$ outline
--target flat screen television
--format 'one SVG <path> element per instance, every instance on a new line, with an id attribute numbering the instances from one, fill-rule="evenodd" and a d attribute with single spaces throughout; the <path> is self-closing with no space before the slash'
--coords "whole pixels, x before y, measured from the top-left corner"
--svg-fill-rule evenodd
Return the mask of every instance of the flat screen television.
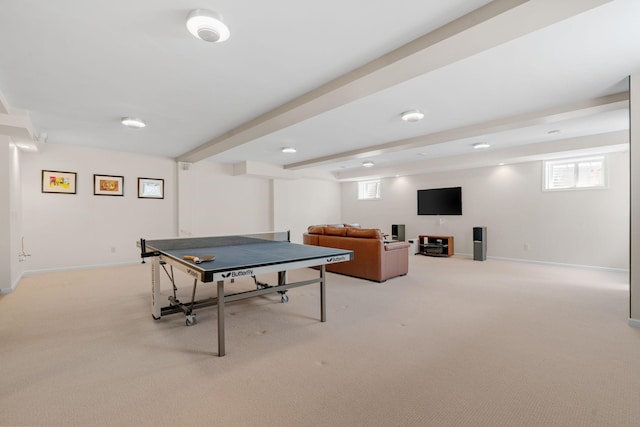
<path id="1" fill-rule="evenodd" d="M 418 215 L 462 215 L 462 187 L 452 187 L 450 188 L 442 188 L 418 190 L 417 195 L 417 199 Z"/>

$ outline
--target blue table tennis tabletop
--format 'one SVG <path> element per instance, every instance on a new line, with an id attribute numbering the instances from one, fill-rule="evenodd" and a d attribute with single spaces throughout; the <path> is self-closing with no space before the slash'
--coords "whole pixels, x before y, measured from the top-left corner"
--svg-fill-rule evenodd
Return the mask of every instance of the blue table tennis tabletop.
<path id="1" fill-rule="evenodd" d="M 225 236 L 167 239 L 146 241 L 147 249 L 158 251 L 166 257 L 170 257 L 175 261 L 190 265 L 192 269 L 200 273 L 200 280 L 204 282 L 210 282 L 221 273 L 261 267 L 274 266 L 279 264 L 314 260 L 329 258 L 333 261 L 335 257 L 349 256 L 352 252 L 347 250 L 297 244 L 286 241 L 271 240 L 258 235 L 258 237 L 238 235 L 240 236 Z M 200 258 L 207 256 L 213 256 L 214 260 L 197 264 L 190 260 L 185 260 L 184 256 L 194 256 Z M 346 258 L 341 261 L 350 259 Z"/>

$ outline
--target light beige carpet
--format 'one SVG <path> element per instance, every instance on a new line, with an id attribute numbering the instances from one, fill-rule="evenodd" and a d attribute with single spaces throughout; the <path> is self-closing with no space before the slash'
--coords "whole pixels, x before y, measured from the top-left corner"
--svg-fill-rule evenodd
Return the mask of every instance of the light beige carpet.
<path id="1" fill-rule="evenodd" d="M 228 305 L 226 315 L 227 356 L 216 357 L 215 307 L 200 309 L 194 326 L 186 327 L 182 315 L 175 314 L 154 322 L 150 314 L 150 264 L 25 276 L 14 293 L 0 297 L 0 425 L 7 426 L 454 426 L 640 426 L 640 331 L 628 326 L 628 277 L 622 273 L 497 261 L 476 262 L 468 259 L 410 256 L 410 274 L 381 284 L 332 274 L 328 275 L 328 322 L 321 324 L 317 284 L 289 290 L 290 302 L 283 305 L 276 294 Z M 181 297 L 188 299 L 191 280 L 180 275 Z M 291 273 L 292 280 L 318 274 L 308 268 Z M 215 286 L 203 285 L 202 295 L 215 293 Z M 168 283 L 163 276 L 163 288 L 168 296 Z M 252 286 L 247 281 L 234 286 Z"/>

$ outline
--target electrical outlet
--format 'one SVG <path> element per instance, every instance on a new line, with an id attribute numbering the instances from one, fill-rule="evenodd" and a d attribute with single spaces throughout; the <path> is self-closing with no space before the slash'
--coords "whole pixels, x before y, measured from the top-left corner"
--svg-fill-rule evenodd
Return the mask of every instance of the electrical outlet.
<path id="1" fill-rule="evenodd" d="M 527 251 L 529 250 L 529 246 L 528 243 L 525 243 L 523 246 L 524 250 Z"/>

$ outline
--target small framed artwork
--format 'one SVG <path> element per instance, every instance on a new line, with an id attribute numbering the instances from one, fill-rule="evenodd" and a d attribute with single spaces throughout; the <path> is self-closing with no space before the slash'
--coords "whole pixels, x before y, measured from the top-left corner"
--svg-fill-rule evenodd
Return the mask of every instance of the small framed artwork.
<path id="1" fill-rule="evenodd" d="M 42 170 L 42 175 L 41 192 L 47 193 L 76 194 L 76 182 L 77 174 L 73 172 L 54 171 L 48 170 Z"/>
<path id="2" fill-rule="evenodd" d="M 94 195 L 121 196 L 123 196 L 124 186 L 124 177 L 120 176 L 104 175 L 94 174 Z"/>
<path id="3" fill-rule="evenodd" d="M 138 198 L 143 198 L 164 199 L 164 179 L 144 178 L 138 178 Z"/>

